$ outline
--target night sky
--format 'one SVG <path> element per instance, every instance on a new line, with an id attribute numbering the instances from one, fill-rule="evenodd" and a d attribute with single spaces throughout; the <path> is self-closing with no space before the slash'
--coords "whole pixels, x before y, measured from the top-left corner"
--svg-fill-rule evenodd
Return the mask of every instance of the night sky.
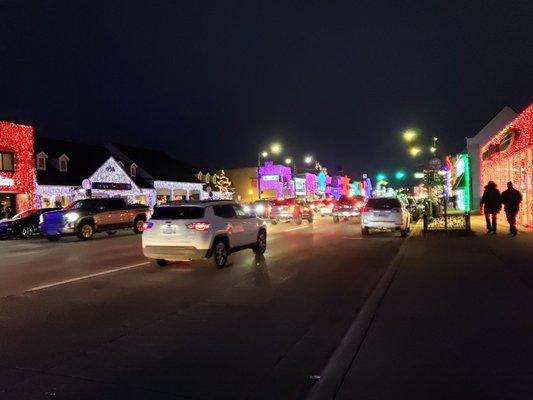
<path id="1" fill-rule="evenodd" d="M 533 1 L 356 2 L 326 1 L 138 1 L 0 1 L 0 119 L 34 125 L 38 135 L 99 143 L 110 140 L 167 150 L 171 154 L 205 168 L 250 166 L 256 164 L 256 154 L 275 138 L 283 143 L 287 156 L 300 157 L 309 152 L 332 170 L 341 165 L 354 177 L 361 173 L 414 167 L 401 142 L 401 130 L 417 127 L 428 137 L 439 136 L 443 151 L 458 152 L 465 146 L 464 136 L 472 136 L 506 104 L 520 111 L 533 100 Z"/>

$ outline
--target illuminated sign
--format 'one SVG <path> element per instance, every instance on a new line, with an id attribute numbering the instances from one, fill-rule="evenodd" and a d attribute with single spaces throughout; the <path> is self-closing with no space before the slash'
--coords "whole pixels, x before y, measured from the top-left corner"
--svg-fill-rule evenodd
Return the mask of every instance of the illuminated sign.
<path id="1" fill-rule="evenodd" d="M 265 181 L 279 181 L 279 176 L 277 175 L 266 175 L 261 178 Z"/>
<path id="2" fill-rule="evenodd" d="M 0 186 L 13 186 L 15 185 L 15 181 L 14 179 L 0 176 Z"/>
<path id="3" fill-rule="evenodd" d="M 508 149 L 511 145 L 518 135 L 518 131 L 511 128 L 504 131 L 499 142 L 500 143 L 496 143 L 489 145 L 488 149 L 482 154 L 482 160 L 486 160 L 490 158 L 494 155 L 504 151 Z"/>
<path id="4" fill-rule="evenodd" d="M 123 183 L 103 182 L 92 182 L 92 189 L 107 190 L 130 190 L 132 189 L 132 185 L 128 183 Z"/>

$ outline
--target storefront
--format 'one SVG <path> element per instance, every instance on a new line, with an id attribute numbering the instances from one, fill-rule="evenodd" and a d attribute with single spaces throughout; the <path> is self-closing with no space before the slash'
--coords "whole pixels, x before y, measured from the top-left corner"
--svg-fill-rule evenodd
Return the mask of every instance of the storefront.
<path id="1" fill-rule="evenodd" d="M 480 161 L 480 186 L 483 187 L 490 179 L 497 184 L 500 190 L 504 190 L 508 181 L 513 182 L 514 187 L 521 192 L 523 199 L 520 212 L 517 219 L 518 223 L 524 226 L 533 227 L 533 182 L 532 178 L 533 170 L 533 103 L 521 113 L 501 131 L 492 138 L 481 148 Z"/>
<path id="2" fill-rule="evenodd" d="M 33 127 L 5 122 L 0 122 L 0 219 L 4 218 L 33 207 L 35 186 L 35 172 L 33 162 Z"/>
<path id="3" fill-rule="evenodd" d="M 280 198 L 293 197 L 295 194 L 294 183 L 292 179 L 292 173 L 291 168 L 283 165 L 277 165 L 270 161 L 266 161 L 264 166 L 258 168 L 258 180 L 260 197 L 265 199 L 270 198 Z"/>
<path id="4" fill-rule="evenodd" d="M 453 201 L 453 208 L 466 212 L 471 212 L 471 175 L 469 154 L 463 153 L 456 156 L 453 160 L 453 171 L 451 175 L 452 187 L 451 193 Z"/>

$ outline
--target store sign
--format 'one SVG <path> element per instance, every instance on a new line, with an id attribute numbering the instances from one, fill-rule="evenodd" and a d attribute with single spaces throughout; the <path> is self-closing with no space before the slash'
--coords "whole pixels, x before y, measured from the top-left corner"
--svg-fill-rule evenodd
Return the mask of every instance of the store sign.
<path id="1" fill-rule="evenodd" d="M 92 189 L 101 190 L 130 190 L 132 189 L 132 185 L 128 183 L 123 183 L 103 182 L 92 182 Z"/>
<path id="2" fill-rule="evenodd" d="M 279 175 L 266 175 L 261 178 L 265 181 L 279 181 Z"/>
<path id="3" fill-rule="evenodd" d="M 15 180 L 11 178 L 3 177 L 0 176 L 0 186 L 14 186 L 15 184 Z"/>
<path id="4" fill-rule="evenodd" d="M 302 178 L 295 178 L 295 191 L 296 195 L 305 195 L 306 193 L 306 180 Z"/>
<path id="5" fill-rule="evenodd" d="M 503 134 L 499 142 L 489 145 L 488 149 L 482 154 L 482 159 L 485 160 L 489 159 L 493 156 L 502 152 L 508 149 L 511 145 L 518 135 L 518 131 L 511 129 L 507 129 Z"/>

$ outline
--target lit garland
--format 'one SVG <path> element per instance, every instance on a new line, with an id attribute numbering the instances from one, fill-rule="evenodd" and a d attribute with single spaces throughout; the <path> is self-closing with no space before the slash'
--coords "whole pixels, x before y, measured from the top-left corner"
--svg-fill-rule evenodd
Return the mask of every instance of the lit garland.
<path id="1" fill-rule="evenodd" d="M 512 181 L 516 189 L 522 193 L 523 199 L 517 221 L 524 226 L 533 226 L 533 104 L 528 107 L 516 118 L 501 131 L 497 134 L 481 149 L 480 158 L 480 182 L 482 187 L 490 180 L 495 181 L 501 190 L 505 190 L 507 181 Z"/>
<path id="2" fill-rule="evenodd" d="M 18 194 L 24 194 L 27 196 L 17 196 L 17 210 L 20 211 L 34 207 L 35 178 L 33 140 L 33 127 L 7 122 L 0 122 L 0 151 L 10 152 L 14 154 L 14 172 L 4 171 L 0 172 L 0 176 L 10 179 L 14 181 L 12 186 L 0 186 L 0 191 L 14 192 Z"/>

